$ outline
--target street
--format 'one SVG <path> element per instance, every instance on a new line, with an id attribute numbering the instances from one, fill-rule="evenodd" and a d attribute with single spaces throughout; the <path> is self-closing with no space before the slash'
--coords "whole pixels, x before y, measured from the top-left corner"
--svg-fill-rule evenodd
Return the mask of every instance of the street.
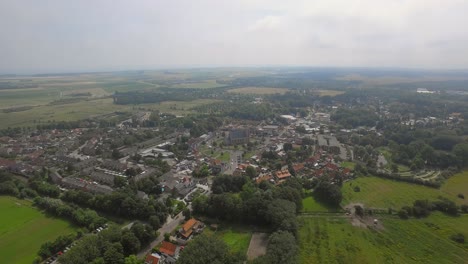
<path id="1" fill-rule="evenodd" d="M 138 253 L 137 257 L 141 259 L 145 257 L 148 253 L 150 253 L 152 248 L 153 248 L 159 244 L 164 240 L 164 234 L 172 232 L 176 227 L 184 221 L 184 217 L 181 212 L 173 218 L 172 219 L 169 215 L 168 219 L 164 225 L 158 230 L 159 234 L 159 236 L 149 245 L 143 249 Z"/>

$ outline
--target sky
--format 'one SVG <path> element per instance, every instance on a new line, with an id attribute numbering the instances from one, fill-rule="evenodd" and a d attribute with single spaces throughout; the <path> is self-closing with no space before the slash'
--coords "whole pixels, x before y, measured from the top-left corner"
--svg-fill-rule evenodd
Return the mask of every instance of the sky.
<path id="1" fill-rule="evenodd" d="M 461 0 L 128 0 L 0 0 L 0 73 L 32 73 L 194 67 L 239 66 L 282 66 L 359 67 L 379 67 L 468 69 L 468 1 Z"/>

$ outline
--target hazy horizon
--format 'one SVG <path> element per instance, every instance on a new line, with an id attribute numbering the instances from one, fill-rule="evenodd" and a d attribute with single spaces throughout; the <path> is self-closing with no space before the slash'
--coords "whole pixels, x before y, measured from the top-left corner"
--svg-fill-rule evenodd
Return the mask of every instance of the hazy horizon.
<path id="1" fill-rule="evenodd" d="M 187 0 L 163 1 L 79 1 L 73 2 L 55 1 L 17 1 L 7 0 L 0 3 L 0 33 L 2 45 L 0 52 L 0 74 L 23 74 L 81 72 L 232 67 L 337 67 L 423 69 L 463 70 L 468 69 L 468 34 L 463 25 L 468 24 L 468 2 L 460 0 L 444 1 L 439 0 L 391 1 L 327 1 L 323 0 L 313 1 L 246 0 L 232 1 L 200 0 L 196 2 Z"/>

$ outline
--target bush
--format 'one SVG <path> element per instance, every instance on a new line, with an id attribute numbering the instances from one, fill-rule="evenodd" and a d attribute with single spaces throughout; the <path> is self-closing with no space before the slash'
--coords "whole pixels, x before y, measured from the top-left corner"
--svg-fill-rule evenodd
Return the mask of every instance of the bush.
<path id="1" fill-rule="evenodd" d="M 461 205 L 461 211 L 464 213 L 468 213 L 468 205 Z"/>
<path id="2" fill-rule="evenodd" d="M 460 193 L 460 194 L 457 195 L 457 197 L 461 199 L 465 199 L 464 195 Z"/>
<path id="3" fill-rule="evenodd" d="M 465 238 L 463 234 L 459 233 L 456 233 L 458 234 L 455 234 L 451 236 L 450 235 L 450 239 L 451 239 L 456 242 L 459 243 L 463 244 L 465 242 Z"/>
<path id="4" fill-rule="evenodd" d="M 360 187 L 358 186 L 356 186 L 353 188 L 354 192 L 360 192 Z"/>
<path id="5" fill-rule="evenodd" d="M 402 209 L 398 211 L 398 216 L 402 219 L 408 219 L 409 217 L 408 212 L 406 210 Z"/>

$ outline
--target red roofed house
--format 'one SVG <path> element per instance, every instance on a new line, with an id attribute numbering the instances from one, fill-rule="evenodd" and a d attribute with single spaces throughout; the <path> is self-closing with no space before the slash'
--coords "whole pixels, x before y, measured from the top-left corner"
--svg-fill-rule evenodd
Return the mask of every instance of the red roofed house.
<path id="1" fill-rule="evenodd" d="M 264 181 L 269 181 L 273 179 L 273 176 L 270 174 L 265 174 L 260 176 L 255 180 L 257 184 L 258 184 Z"/>
<path id="2" fill-rule="evenodd" d="M 176 256 L 176 254 L 178 250 L 178 246 L 172 243 L 165 241 L 163 241 L 162 244 L 159 249 L 160 252 L 168 255 L 172 257 Z"/>
<path id="3" fill-rule="evenodd" d="M 199 231 L 200 227 L 202 227 L 202 223 L 193 218 L 191 218 L 185 223 L 179 231 L 179 233 L 180 237 L 184 240 L 188 240 L 192 235 L 194 231 Z"/>
<path id="4" fill-rule="evenodd" d="M 275 175 L 278 181 L 279 180 L 285 180 L 289 178 L 290 176 L 291 178 L 291 176 L 290 172 L 286 169 L 284 170 L 277 171 L 276 170 Z"/>
<path id="5" fill-rule="evenodd" d="M 159 254 L 154 253 L 153 254 L 147 255 L 146 259 L 145 260 L 145 264 L 158 264 L 160 259 L 161 259 L 161 256 L 157 255 Z"/>
<path id="6" fill-rule="evenodd" d="M 291 167 L 293 167 L 294 172 L 296 175 L 297 177 L 297 174 L 303 171 L 305 167 L 305 164 L 303 163 L 297 163 L 299 164 L 295 164 Z"/>

